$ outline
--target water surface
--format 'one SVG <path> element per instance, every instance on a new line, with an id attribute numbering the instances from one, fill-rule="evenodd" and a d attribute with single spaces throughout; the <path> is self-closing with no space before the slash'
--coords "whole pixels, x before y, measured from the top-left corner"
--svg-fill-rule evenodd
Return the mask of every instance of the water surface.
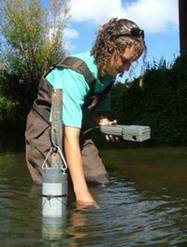
<path id="1" fill-rule="evenodd" d="M 98 210 L 87 210 L 83 211 L 77 210 L 73 200 L 63 219 L 59 221 L 53 221 L 46 223 L 41 214 L 41 188 L 37 186 L 33 186 L 27 170 L 25 166 L 24 156 L 24 152 L 3 151 L 0 156 L 0 246 L 15 247 L 55 247 L 60 246 L 103 247 L 113 246 L 117 247 L 136 246 L 187 246 L 187 155 L 187 148 L 164 148 L 156 149 L 158 148 L 146 149 L 108 150 L 102 151 L 109 168 L 111 177 L 111 184 L 106 187 L 97 187 L 91 189 L 98 202 L 102 207 Z"/>

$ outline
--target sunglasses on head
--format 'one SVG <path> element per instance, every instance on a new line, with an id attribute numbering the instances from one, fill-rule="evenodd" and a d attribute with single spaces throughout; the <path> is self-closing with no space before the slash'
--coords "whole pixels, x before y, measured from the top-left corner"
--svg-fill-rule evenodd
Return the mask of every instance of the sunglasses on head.
<path id="1" fill-rule="evenodd" d="M 115 33 L 111 36 L 113 36 L 117 38 L 122 36 L 137 37 L 135 38 L 142 37 L 144 40 L 144 30 L 142 30 L 138 28 L 131 28 L 130 30 L 125 32 Z"/>

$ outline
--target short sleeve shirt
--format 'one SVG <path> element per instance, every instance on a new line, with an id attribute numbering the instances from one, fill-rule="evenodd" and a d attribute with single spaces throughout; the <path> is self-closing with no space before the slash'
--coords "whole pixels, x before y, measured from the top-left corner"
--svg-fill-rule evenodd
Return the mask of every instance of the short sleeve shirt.
<path id="1" fill-rule="evenodd" d="M 53 87 L 55 89 L 63 89 L 63 98 L 62 117 L 63 125 L 71 127 L 81 128 L 82 124 L 83 115 L 82 107 L 84 103 L 85 96 L 89 93 L 90 89 L 83 75 L 71 69 L 63 68 L 55 68 L 48 74 L 46 78 Z M 94 57 L 89 52 L 85 52 L 80 54 L 72 55 L 73 57 L 77 57 L 81 59 L 85 62 L 95 78 L 96 78 L 95 93 L 99 93 L 110 83 L 112 78 L 108 76 L 101 82 L 98 77 L 98 70 L 95 61 Z M 108 111 L 110 106 L 109 99 L 106 99 L 101 105 L 101 111 Z"/>

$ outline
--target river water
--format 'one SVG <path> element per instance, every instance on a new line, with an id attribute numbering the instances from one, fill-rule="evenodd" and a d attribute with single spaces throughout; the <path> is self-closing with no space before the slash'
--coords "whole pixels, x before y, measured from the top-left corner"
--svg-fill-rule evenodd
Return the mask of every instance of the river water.
<path id="1" fill-rule="evenodd" d="M 24 153 L 5 150 L 0 153 L 0 246 L 7 247 L 58 247 L 62 246 L 75 247 L 79 246 L 84 247 L 122 247 L 135 246 L 139 247 L 148 246 L 187 246 L 187 156 L 185 155 L 187 148 L 183 148 L 183 157 L 180 153 L 180 148 L 171 148 L 168 155 L 176 152 L 176 165 L 173 157 L 169 162 L 162 152 L 158 153 L 157 149 L 151 148 L 148 156 L 143 156 L 139 155 L 145 150 L 121 150 L 117 152 L 110 150 L 104 150 L 103 154 L 109 164 L 111 182 L 109 186 L 105 187 L 97 187 L 91 188 L 92 192 L 100 205 L 100 209 L 80 210 L 76 209 L 73 200 L 62 220 L 52 220 L 46 223 L 41 214 L 41 188 L 32 184 L 27 170 L 25 166 Z"/>

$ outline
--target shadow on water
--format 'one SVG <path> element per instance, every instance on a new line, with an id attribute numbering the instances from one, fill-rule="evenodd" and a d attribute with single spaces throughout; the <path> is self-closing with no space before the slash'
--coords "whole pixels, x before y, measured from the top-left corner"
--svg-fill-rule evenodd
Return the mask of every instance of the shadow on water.
<path id="1" fill-rule="evenodd" d="M 187 181 L 186 177 L 187 171 L 187 159 L 186 154 L 187 148 L 163 148 L 115 150 L 105 150 L 102 152 L 111 174 L 111 184 L 106 187 L 95 187 L 91 188 L 92 192 L 101 206 L 99 210 L 77 210 L 73 200 L 62 220 L 55 220 L 48 222 L 42 219 L 41 208 L 41 187 L 33 185 L 25 165 L 24 156 L 23 152 L 13 152 L 13 148 L 6 148 L 0 154 L 0 246 L 11 247 L 58 247 L 62 246 L 75 247 L 81 247 L 136 246 L 186 246 L 187 242 Z"/>
<path id="2" fill-rule="evenodd" d="M 18 134 L 7 133 L 3 133 L 5 134 L 0 133 L 0 151 L 1 153 L 10 152 L 23 152 L 25 144 L 24 134 L 16 133 Z"/>
<path id="3" fill-rule="evenodd" d="M 131 180 L 137 184 L 137 188 L 141 191 L 147 191 L 151 195 L 155 196 L 160 195 L 161 191 L 164 193 L 171 194 L 172 196 L 176 196 L 180 195 L 186 197 L 187 193 L 186 186 L 187 188 L 187 179 L 186 175 L 187 167 L 187 147 L 178 147 L 180 148 L 170 147 L 158 148 L 154 148 L 132 149 L 121 150 L 103 151 L 102 153 L 106 163 L 108 164 L 108 168 L 119 173 L 117 174 L 124 177 L 128 180 Z"/>

